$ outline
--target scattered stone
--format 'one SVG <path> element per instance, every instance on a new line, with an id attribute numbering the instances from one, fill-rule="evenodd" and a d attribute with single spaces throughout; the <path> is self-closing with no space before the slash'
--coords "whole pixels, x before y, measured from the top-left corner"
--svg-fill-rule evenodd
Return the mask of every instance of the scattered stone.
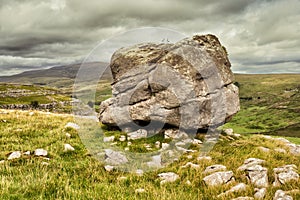
<path id="1" fill-rule="evenodd" d="M 203 179 L 208 186 L 216 186 L 228 183 L 233 177 L 233 173 L 232 171 L 228 171 L 226 172 L 216 172 L 212 174 L 207 176 Z"/>
<path id="2" fill-rule="evenodd" d="M 159 149 L 161 144 L 161 142 L 160 141 L 156 141 L 155 144 L 155 148 Z"/>
<path id="3" fill-rule="evenodd" d="M 148 162 L 147 161 L 147 165 L 152 168 L 158 168 L 162 167 L 161 160 L 162 162 L 161 157 L 161 155 L 154 155 L 156 156 L 152 156 L 152 160 Z"/>
<path id="4" fill-rule="evenodd" d="M 125 147 L 124 149 L 125 151 L 129 151 L 130 150 L 129 147 Z"/>
<path id="5" fill-rule="evenodd" d="M 292 143 L 289 143 L 285 145 L 289 148 L 290 153 L 294 155 L 300 155 L 300 145 L 297 145 Z"/>
<path id="6" fill-rule="evenodd" d="M 259 188 L 269 187 L 268 186 L 268 181 L 267 168 L 265 168 L 260 165 L 254 165 L 256 166 L 252 166 L 246 169 L 247 176 L 250 180 L 251 183 L 255 186 Z"/>
<path id="7" fill-rule="evenodd" d="M 270 151 L 270 149 L 265 147 L 260 146 L 259 148 L 258 146 L 258 149 L 265 153 L 271 152 Z"/>
<path id="8" fill-rule="evenodd" d="M 188 180 L 186 181 L 186 185 L 190 185 L 188 186 L 192 185 L 191 181 L 189 180 Z"/>
<path id="9" fill-rule="evenodd" d="M 126 156 L 119 152 L 111 150 L 112 149 L 105 149 L 105 162 L 111 165 L 117 165 L 124 164 L 128 162 L 128 158 L 127 160 Z"/>
<path id="10" fill-rule="evenodd" d="M 194 157 L 191 155 L 187 155 L 187 159 L 192 159 Z"/>
<path id="11" fill-rule="evenodd" d="M 119 139 L 119 141 L 123 142 L 126 141 L 126 136 L 125 135 L 121 135 Z"/>
<path id="12" fill-rule="evenodd" d="M 34 153 L 35 156 L 47 156 L 48 154 L 47 150 L 41 149 L 36 149 Z"/>
<path id="13" fill-rule="evenodd" d="M 71 134 L 69 133 L 67 133 L 65 134 L 68 139 L 72 138 L 71 137 Z"/>
<path id="14" fill-rule="evenodd" d="M 299 174 L 295 171 L 297 170 L 297 166 L 295 165 L 287 165 L 277 168 L 273 168 L 275 180 L 273 184 L 275 186 L 280 186 L 281 184 L 285 184 L 291 181 L 297 181 L 299 178 Z"/>
<path id="15" fill-rule="evenodd" d="M 200 165 L 196 164 L 191 163 L 193 162 L 189 162 L 187 163 L 183 166 L 181 167 L 184 168 L 188 168 L 189 167 L 195 169 L 199 169 L 200 167 Z"/>
<path id="16" fill-rule="evenodd" d="M 220 171 L 225 171 L 227 170 L 226 166 L 217 164 L 216 165 L 208 166 L 203 173 L 205 174 L 209 174 Z"/>
<path id="17" fill-rule="evenodd" d="M 229 135 L 233 135 L 234 132 L 232 128 L 229 128 L 224 130 L 225 134 Z"/>
<path id="18" fill-rule="evenodd" d="M 275 148 L 274 151 L 277 151 L 275 152 L 286 154 L 288 152 L 284 149 L 280 148 Z"/>
<path id="19" fill-rule="evenodd" d="M 158 175 L 161 180 L 160 184 L 166 184 L 164 183 L 175 182 L 178 178 L 179 180 L 179 175 L 175 174 L 177 173 L 172 172 L 168 172 L 166 173 L 162 173 L 158 174 Z"/>
<path id="20" fill-rule="evenodd" d="M 46 166 L 50 165 L 49 164 L 48 162 L 42 162 L 41 165 Z"/>
<path id="21" fill-rule="evenodd" d="M 114 167 L 114 166 L 109 165 L 105 165 L 104 167 L 107 172 L 109 172 L 113 171 Z"/>
<path id="22" fill-rule="evenodd" d="M 177 139 L 188 138 L 188 135 L 184 132 L 177 130 L 172 129 L 168 129 L 166 130 L 165 130 L 164 134 L 164 138 L 167 139 Z"/>
<path id="23" fill-rule="evenodd" d="M 71 122 L 68 122 L 65 126 L 65 128 L 71 128 L 77 130 L 81 129 L 80 128 L 80 126 L 75 123 Z"/>
<path id="24" fill-rule="evenodd" d="M 213 159 L 209 156 L 199 156 L 197 159 L 197 161 L 210 161 Z"/>
<path id="25" fill-rule="evenodd" d="M 169 148 L 170 146 L 170 144 L 166 143 L 162 143 L 162 150 L 165 150 Z"/>
<path id="26" fill-rule="evenodd" d="M 267 189 L 266 188 L 262 188 L 258 189 L 260 188 L 255 188 L 255 192 L 254 197 L 256 199 L 264 199 L 265 195 L 266 195 Z"/>
<path id="27" fill-rule="evenodd" d="M 29 112 L 29 115 L 32 116 L 34 115 L 34 112 Z"/>
<path id="28" fill-rule="evenodd" d="M 27 151 L 23 153 L 23 155 L 27 155 L 27 156 L 31 155 L 31 152 L 29 151 Z"/>
<path id="29" fill-rule="evenodd" d="M 66 152 L 70 151 L 74 151 L 76 149 L 69 144 L 64 144 L 64 151 Z"/>
<path id="30" fill-rule="evenodd" d="M 5 160 L 1 160 L 0 163 L 0 164 L 4 164 L 5 162 Z"/>
<path id="31" fill-rule="evenodd" d="M 143 129 L 140 129 L 138 130 L 127 134 L 128 140 L 136 140 L 138 139 L 147 138 L 147 131 Z"/>
<path id="32" fill-rule="evenodd" d="M 139 188 L 135 190 L 135 193 L 144 193 L 145 191 L 145 189 L 143 188 Z"/>
<path id="33" fill-rule="evenodd" d="M 16 152 L 12 152 L 8 157 L 8 160 L 11 160 L 20 158 L 22 154 L 21 153 L 20 151 L 14 151 Z"/>
<path id="34" fill-rule="evenodd" d="M 128 143 L 127 141 L 127 146 L 131 146 L 132 144 L 133 143 L 129 141 Z"/>
<path id="35" fill-rule="evenodd" d="M 285 192 L 281 190 L 277 190 L 275 193 L 273 200 L 293 200 L 293 198 L 285 193 Z"/>
<path id="36" fill-rule="evenodd" d="M 122 181 L 127 180 L 127 177 L 123 176 L 117 178 L 118 181 Z"/>
<path id="37" fill-rule="evenodd" d="M 243 183 L 241 183 L 237 184 L 236 186 L 234 186 L 229 190 L 225 192 L 220 194 L 220 195 L 217 196 L 218 198 L 228 195 L 232 193 L 245 191 L 247 189 L 247 185 Z"/>
<path id="38" fill-rule="evenodd" d="M 195 145 L 201 145 L 203 142 L 201 140 L 197 139 L 193 139 L 192 144 Z"/>
<path id="39" fill-rule="evenodd" d="M 137 176 L 143 176 L 144 172 L 143 170 L 139 169 L 138 168 L 135 172 Z"/>
<path id="40" fill-rule="evenodd" d="M 237 138 L 241 137 L 241 134 L 239 134 L 236 133 L 232 135 Z"/>
<path id="41" fill-rule="evenodd" d="M 265 162 L 265 161 L 260 159 L 254 158 L 250 158 L 245 160 L 243 165 L 236 170 L 240 171 L 244 171 L 250 167 L 252 166 L 259 165 Z"/>
<path id="42" fill-rule="evenodd" d="M 254 200 L 254 198 L 252 197 L 239 197 L 232 199 L 233 200 Z"/>
<path id="43" fill-rule="evenodd" d="M 108 136 L 110 137 L 105 137 L 103 138 L 103 142 L 113 142 L 115 140 L 115 136 Z"/>

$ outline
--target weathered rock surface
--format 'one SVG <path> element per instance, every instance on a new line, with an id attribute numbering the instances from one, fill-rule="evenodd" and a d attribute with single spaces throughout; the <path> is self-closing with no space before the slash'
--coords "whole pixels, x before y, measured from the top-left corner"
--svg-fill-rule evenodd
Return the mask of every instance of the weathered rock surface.
<path id="1" fill-rule="evenodd" d="M 221 195 L 216 196 L 218 197 L 222 197 L 228 195 L 232 193 L 245 191 L 247 189 L 247 185 L 243 183 L 240 183 L 236 185 L 232 187 L 232 188 L 225 192 L 220 194 Z"/>
<path id="2" fill-rule="evenodd" d="M 35 156 L 47 156 L 48 154 L 47 150 L 41 149 L 36 149 L 34 153 Z"/>
<path id="3" fill-rule="evenodd" d="M 232 180 L 233 176 L 233 172 L 232 171 L 229 171 L 225 172 L 217 172 L 205 177 L 203 178 L 205 179 L 203 179 L 208 186 L 216 186 L 221 185 L 227 183 Z"/>
<path id="4" fill-rule="evenodd" d="M 244 165 L 243 165 L 237 169 L 241 171 L 245 171 L 247 176 L 252 184 L 257 187 L 260 188 L 268 187 L 268 177 L 267 172 L 268 172 L 267 168 L 261 166 L 260 164 L 266 162 L 263 160 L 254 158 L 250 158 L 244 161 Z"/>
<path id="5" fill-rule="evenodd" d="M 161 180 L 160 184 L 164 184 L 170 182 L 175 182 L 178 178 L 179 180 L 179 175 L 175 174 L 177 173 L 171 172 L 165 172 L 167 173 L 162 173 L 158 174 L 158 175 Z"/>
<path id="6" fill-rule="evenodd" d="M 297 170 L 297 166 L 293 165 L 287 165 L 277 168 L 273 168 L 275 180 L 273 184 L 275 186 L 280 186 L 281 184 L 285 184 L 291 181 L 297 181 L 299 178 L 299 174 L 295 171 Z"/>
<path id="7" fill-rule="evenodd" d="M 124 164 L 128 162 L 128 158 L 127 160 L 126 156 L 119 152 L 111 150 L 112 149 L 106 149 L 105 152 L 105 162 L 111 165 L 117 165 Z"/>
<path id="8" fill-rule="evenodd" d="M 16 159 L 21 157 L 21 155 L 22 155 L 20 151 L 17 151 L 13 152 L 9 155 L 7 159 L 10 160 Z"/>
<path id="9" fill-rule="evenodd" d="M 254 197 L 256 199 L 264 199 L 265 195 L 266 195 L 267 189 L 266 188 L 262 188 L 258 189 L 260 188 L 255 188 L 255 192 Z"/>
<path id="10" fill-rule="evenodd" d="M 277 190 L 275 193 L 273 200 L 293 200 L 293 198 L 285 193 L 285 192 L 281 190 Z"/>
<path id="11" fill-rule="evenodd" d="M 113 97 L 101 103 L 100 108 L 100 121 L 104 124 L 112 126 L 132 126 L 136 129 L 134 122 L 142 123 L 159 122 L 155 125 L 166 124 L 187 129 L 206 129 L 210 126 L 228 121 L 239 109 L 239 104 L 238 89 L 233 83 L 233 74 L 230 69 L 231 65 L 228 59 L 225 48 L 221 45 L 217 37 L 212 35 L 207 35 L 201 36 L 197 35 L 190 38 L 184 39 L 174 44 L 163 44 L 145 43 L 117 50 L 112 57 L 110 65 L 114 81 L 112 85 Z"/>
<path id="12" fill-rule="evenodd" d="M 220 171 L 225 171 L 227 170 L 226 166 L 218 164 L 214 165 L 206 167 L 206 168 L 203 173 L 205 174 L 209 174 Z"/>
<path id="13" fill-rule="evenodd" d="M 143 138 L 147 138 L 147 131 L 143 129 L 140 129 L 138 130 L 127 134 L 128 140 L 135 140 Z"/>

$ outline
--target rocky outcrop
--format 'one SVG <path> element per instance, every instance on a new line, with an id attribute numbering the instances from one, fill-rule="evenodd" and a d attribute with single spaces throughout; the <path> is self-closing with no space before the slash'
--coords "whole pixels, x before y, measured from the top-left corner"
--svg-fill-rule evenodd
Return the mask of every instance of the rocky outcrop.
<path id="1" fill-rule="evenodd" d="M 156 44 L 152 43 L 140 44 L 130 47 L 120 49 L 113 54 L 110 65 L 114 81 L 112 85 L 113 97 L 101 103 L 100 108 L 100 121 L 104 124 L 111 126 L 128 127 L 133 127 L 132 131 L 137 130 L 136 124 L 149 124 L 156 128 L 166 124 L 175 127 L 180 127 L 184 129 L 206 129 L 213 125 L 221 124 L 225 121 L 228 121 L 239 109 L 238 89 L 233 83 L 233 74 L 230 69 L 230 65 L 225 48 L 221 45 L 217 37 L 212 35 L 207 35 L 201 36 L 197 35 L 193 37 L 184 39 L 174 44 Z"/>

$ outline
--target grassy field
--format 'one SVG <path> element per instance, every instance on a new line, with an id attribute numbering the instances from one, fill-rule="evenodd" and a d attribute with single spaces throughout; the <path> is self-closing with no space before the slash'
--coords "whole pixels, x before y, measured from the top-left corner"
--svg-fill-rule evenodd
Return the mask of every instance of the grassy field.
<path id="1" fill-rule="evenodd" d="M 300 172 L 300 158 L 289 154 L 273 153 L 267 154 L 260 151 L 256 147 L 263 146 L 272 149 L 277 147 L 286 148 L 280 143 L 265 139 L 257 135 L 244 135 L 241 139 L 230 140 L 224 135 L 209 154 L 214 160 L 206 162 L 200 162 L 196 159 L 199 153 L 191 153 L 193 159 L 189 159 L 184 154 L 178 161 L 165 168 L 155 171 L 147 172 L 141 177 L 128 173 L 118 171 L 106 172 L 100 162 L 92 157 L 79 138 L 77 131 L 63 126 L 74 119 L 69 115 L 62 115 L 39 112 L 0 110 L 0 127 L 1 133 L 0 144 L 0 160 L 5 160 L 0 166 L 0 195 L 2 200 L 11 199 L 112 199 L 208 199 L 217 199 L 216 195 L 220 194 L 239 182 L 248 183 L 244 174 L 235 170 L 248 158 L 253 157 L 264 159 L 268 162 L 264 165 L 269 169 L 268 175 L 271 183 L 274 179 L 272 169 L 286 164 L 296 164 Z M 204 176 L 203 169 L 212 164 L 222 164 L 235 173 L 236 183 L 217 187 L 207 187 L 202 180 Z M 13 151 L 32 151 L 37 148 L 43 148 L 48 151 L 50 160 L 45 160 L 39 157 L 27 156 L 14 160 L 6 160 L 9 153 Z M 160 185 L 157 173 L 170 171 L 180 175 L 180 180 L 170 184 Z M 300 180 L 280 187 L 269 186 L 266 199 L 272 199 L 276 189 L 290 190 L 299 188 Z M 244 193 L 237 193 L 222 199 L 229 199 L 240 196 L 253 196 L 254 187 L 250 185 Z M 200 169 L 180 168 L 189 161 L 200 165 Z M 69 143 L 76 149 L 72 152 L 63 152 L 64 143 Z M 134 193 L 137 188 L 145 188 L 145 193 Z M 291 195 L 296 199 L 300 199 L 300 193 Z M 72 134 L 70 139 L 66 137 L 66 133 Z M 124 175 L 126 179 L 119 179 Z M 189 180 L 191 185 L 185 184 Z"/>
<path id="2" fill-rule="evenodd" d="M 224 127 L 232 127 L 237 133 L 264 133 L 287 136 L 300 137 L 300 74 L 290 74 L 286 75 L 282 74 L 276 75 L 244 75 L 238 74 L 234 77 L 236 78 L 236 83 L 239 87 L 240 95 L 241 111 Z"/>

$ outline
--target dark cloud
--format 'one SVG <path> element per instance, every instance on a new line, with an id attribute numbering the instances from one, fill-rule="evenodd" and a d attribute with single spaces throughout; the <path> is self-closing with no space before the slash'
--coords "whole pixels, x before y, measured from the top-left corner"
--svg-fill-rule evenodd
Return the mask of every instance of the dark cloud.
<path id="1" fill-rule="evenodd" d="M 300 36 L 300 16 L 299 12 L 300 4 L 299 0 L 229 0 L 225 1 L 213 0 L 191 0 L 187 1 L 177 0 L 129 0 L 125 1 L 117 0 L 92 0 L 88 1 L 76 0 L 29 0 L 25 1 L 19 0 L 0 0 L 0 56 L 0 69 L 6 70 L 10 67 L 21 66 L 20 70 L 27 66 L 40 67 L 61 63 L 81 61 L 98 42 L 118 33 L 143 26 L 156 26 L 170 28 L 189 35 L 197 33 L 209 33 L 216 34 L 227 48 L 233 63 L 233 69 L 239 71 L 248 71 L 252 69 L 263 72 L 273 69 L 281 72 L 284 69 L 300 73 L 299 56 Z M 284 65 L 292 62 L 293 71 L 290 67 L 280 69 L 280 64 Z"/>

